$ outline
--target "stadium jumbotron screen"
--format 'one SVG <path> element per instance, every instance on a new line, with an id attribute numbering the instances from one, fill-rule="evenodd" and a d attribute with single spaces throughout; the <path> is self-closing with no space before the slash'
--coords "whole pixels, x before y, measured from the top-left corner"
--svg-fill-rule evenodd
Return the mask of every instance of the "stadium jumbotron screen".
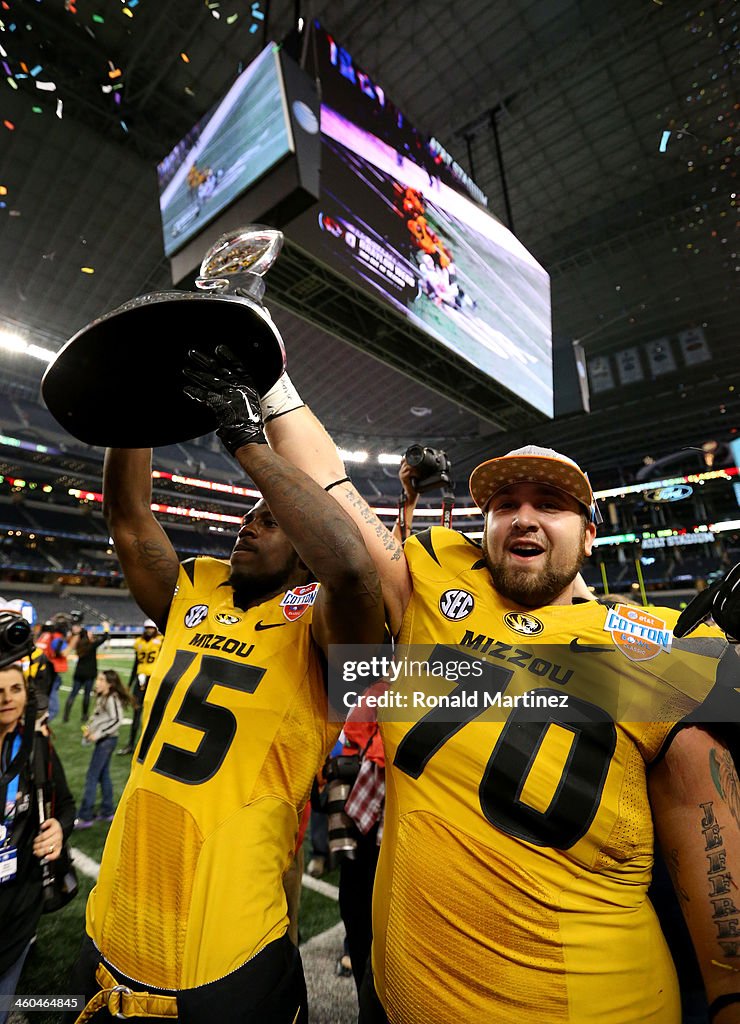
<path id="1" fill-rule="evenodd" d="M 307 66 L 321 81 L 322 168 L 320 204 L 291 225 L 289 237 L 337 270 L 390 303 L 432 337 L 546 415 L 553 416 L 552 341 L 549 275 L 507 228 L 484 208 L 485 196 L 436 140 L 423 137 L 342 47 L 315 21 L 306 44 Z"/>
<path id="2" fill-rule="evenodd" d="M 238 77 L 222 101 L 194 126 L 157 167 L 165 255 L 170 256 L 213 221 L 215 217 L 295 148 L 285 102 L 276 46 L 271 42 L 262 52 Z"/>

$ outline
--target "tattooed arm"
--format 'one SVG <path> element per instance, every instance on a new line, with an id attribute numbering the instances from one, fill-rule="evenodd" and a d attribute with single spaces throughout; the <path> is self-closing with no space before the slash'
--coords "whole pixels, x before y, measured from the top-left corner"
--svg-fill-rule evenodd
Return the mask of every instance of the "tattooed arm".
<path id="1" fill-rule="evenodd" d="M 380 520 L 352 484 L 348 481 L 331 488 L 330 495 L 336 499 L 358 526 L 380 577 L 388 621 L 393 634 L 397 633 L 412 590 L 411 580 L 402 548 L 391 532 Z M 320 422 L 307 407 L 301 406 L 266 422 L 266 434 L 271 447 L 286 460 L 301 469 L 324 488 L 346 477 L 346 470 L 334 443 Z"/>
<path id="2" fill-rule="evenodd" d="M 172 545 L 151 511 L 152 489 L 151 466 L 151 449 L 109 449 L 105 453 L 103 484 L 103 511 L 123 572 L 132 595 L 143 612 L 157 623 L 160 630 L 164 629 L 178 577 L 179 561 Z"/>
<path id="3" fill-rule="evenodd" d="M 740 1020 L 740 786 L 732 759 L 726 747 L 701 728 L 693 727 L 679 732 L 662 761 L 652 769 L 649 779 L 649 791 L 656 830 L 695 949 L 710 1005 L 724 996 L 739 993 L 738 1001 L 720 1002 L 711 1024 L 738 1024 Z"/>

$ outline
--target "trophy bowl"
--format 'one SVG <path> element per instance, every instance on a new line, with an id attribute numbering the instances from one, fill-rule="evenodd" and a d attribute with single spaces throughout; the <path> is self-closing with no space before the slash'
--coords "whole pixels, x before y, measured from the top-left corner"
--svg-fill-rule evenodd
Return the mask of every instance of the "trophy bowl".
<path id="1" fill-rule="evenodd" d="M 182 393 L 186 382 L 182 372 L 189 349 L 196 348 L 211 356 L 218 344 L 226 344 L 247 368 L 260 395 L 269 391 L 285 369 L 285 351 L 280 333 L 260 300 L 264 291 L 262 276 L 278 254 L 283 234 L 258 226 L 250 226 L 218 240 L 205 256 L 197 282 L 200 292 L 172 291 L 150 293 L 129 301 L 86 325 L 63 346 L 42 376 L 41 394 L 51 414 L 72 436 L 89 445 L 104 447 L 158 447 L 190 440 L 216 430 L 217 424 L 209 408 Z M 232 287 L 239 294 L 226 294 Z"/>

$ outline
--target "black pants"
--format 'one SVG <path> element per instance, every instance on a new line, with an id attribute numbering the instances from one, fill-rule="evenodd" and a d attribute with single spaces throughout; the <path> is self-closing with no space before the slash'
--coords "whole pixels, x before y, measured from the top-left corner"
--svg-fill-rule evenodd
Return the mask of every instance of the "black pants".
<path id="1" fill-rule="evenodd" d="M 376 993 L 372 971 L 369 963 L 364 975 L 359 997 L 359 1011 L 358 1024 L 389 1024 L 388 1018 Z"/>
<path id="2" fill-rule="evenodd" d="M 349 955 L 351 959 L 353 976 L 359 993 L 370 952 L 372 939 L 372 895 L 379 850 L 377 843 L 377 825 L 366 835 L 357 834 L 356 856 L 354 860 L 344 858 L 340 863 L 339 898 L 340 913 L 345 926 Z"/>
<path id="3" fill-rule="evenodd" d="M 92 691 L 95 680 L 95 677 L 78 677 L 76 674 L 73 678 L 72 690 L 65 703 L 64 716 L 64 720 L 66 723 L 69 719 L 73 703 L 79 691 L 83 690 L 82 717 L 82 722 L 86 721 L 88 715 Z"/>
<path id="4" fill-rule="evenodd" d="M 143 704 L 146 691 L 146 687 L 141 687 L 137 682 L 134 686 L 132 694 L 134 699 L 133 716 L 127 749 L 133 751 L 136 746 L 137 739 L 141 720 Z"/>
<path id="5" fill-rule="evenodd" d="M 298 950 L 286 935 L 267 946 L 254 958 L 224 978 L 195 988 L 172 992 L 133 981 L 106 963 L 106 967 L 118 982 L 136 991 L 144 990 L 154 993 L 174 994 L 177 999 L 179 1024 L 203 1024 L 210 1021 L 229 1024 L 308 1024 L 307 997 L 302 964 Z M 93 942 L 86 936 L 78 959 L 72 971 L 67 991 L 77 994 L 83 993 L 88 1002 L 99 989 L 94 975 L 101 957 Z M 107 1009 L 100 1009 L 92 1019 L 97 1024 L 115 1021 Z M 150 1024 L 158 1018 L 128 1017 L 129 1024 Z M 73 1012 L 66 1017 L 65 1024 L 73 1024 L 79 1014 Z"/>

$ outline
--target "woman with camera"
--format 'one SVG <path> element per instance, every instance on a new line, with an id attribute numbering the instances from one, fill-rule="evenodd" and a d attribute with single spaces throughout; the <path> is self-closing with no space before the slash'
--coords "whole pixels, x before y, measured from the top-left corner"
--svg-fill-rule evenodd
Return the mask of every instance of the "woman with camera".
<path id="1" fill-rule="evenodd" d="M 48 737 L 35 730 L 35 700 L 29 694 L 20 659 L 28 654 L 33 645 L 28 625 L 21 617 L 0 611 L 0 923 L 0 997 L 13 995 L 43 910 L 45 886 L 50 881 L 50 872 L 46 866 L 60 857 L 65 839 L 71 834 L 75 813 L 75 802 L 69 790 L 61 763 Z M 8 1012 L 0 1008 L 0 1024 L 4 1024 Z"/>

